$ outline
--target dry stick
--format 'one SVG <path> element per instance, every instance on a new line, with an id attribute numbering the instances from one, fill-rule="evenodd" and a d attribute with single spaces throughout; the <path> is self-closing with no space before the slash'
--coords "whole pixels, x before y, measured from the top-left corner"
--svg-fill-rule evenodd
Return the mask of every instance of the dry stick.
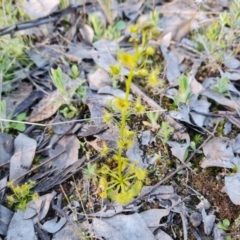
<path id="1" fill-rule="evenodd" d="M 1 29 L 0 30 L 0 36 L 2 36 L 13 32 L 31 28 L 40 26 L 41 25 L 47 24 L 58 21 L 60 18 L 68 14 L 70 14 L 76 11 L 81 10 L 84 8 L 82 7 L 90 6 L 91 6 L 91 3 L 87 3 L 83 6 L 83 5 L 74 6 L 76 7 L 70 6 L 62 10 L 58 11 L 52 13 L 47 16 L 38 18 L 30 21 L 28 21 L 11 26 Z"/>
<path id="2" fill-rule="evenodd" d="M 42 163 L 35 167 L 31 169 L 17 178 L 13 180 L 12 181 L 14 182 L 22 178 L 26 175 L 37 169 L 47 163 L 51 161 L 55 158 L 59 156 L 67 150 L 64 150 L 62 151 L 56 155 Z M 5 186 L 1 188 L 0 191 L 0 192 L 7 187 L 8 186 Z"/>
<path id="3" fill-rule="evenodd" d="M 0 164 L 0 168 L 6 165 L 10 164 L 10 160 L 2 164 Z"/>
<path id="4" fill-rule="evenodd" d="M 222 233 L 221 236 L 235 236 L 240 235 L 240 232 L 234 232 L 230 233 Z"/>

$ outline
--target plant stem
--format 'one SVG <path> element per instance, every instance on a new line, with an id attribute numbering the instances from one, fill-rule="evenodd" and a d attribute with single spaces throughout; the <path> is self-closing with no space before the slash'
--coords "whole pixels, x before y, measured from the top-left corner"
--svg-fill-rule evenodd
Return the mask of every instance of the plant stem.
<path id="1" fill-rule="evenodd" d="M 130 71 L 130 72 L 127 79 L 126 84 L 125 100 L 128 101 L 129 96 L 130 92 L 130 89 L 134 73 L 133 68 Z M 124 131 L 126 123 L 127 109 L 125 109 L 122 111 L 121 122 L 120 137 L 120 141 L 123 141 L 124 139 Z M 122 167 L 122 160 L 121 160 L 123 149 L 123 145 L 122 147 L 120 143 L 120 145 L 118 153 L 118 174 L 121 179 L 123 178 L 121 169 Z"/>

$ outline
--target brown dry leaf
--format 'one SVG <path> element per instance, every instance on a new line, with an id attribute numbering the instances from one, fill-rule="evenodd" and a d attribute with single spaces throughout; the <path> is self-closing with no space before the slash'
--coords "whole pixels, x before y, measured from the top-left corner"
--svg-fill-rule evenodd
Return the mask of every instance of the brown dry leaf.
<path id="1" fill-rule="evenodd" d="M 191 28 L 191 24 L 195 17 L 195 15 L 190 18 L 191 19 L 185 20 L 184 20 L 178 24 L 172 25 L 174 26 L 169 27 L 165 30 L 163 34 L 160 38 L 164 37 L 167 34 L 171 32 L 172 34 L 172 40 L 174 40 L 178 42 L 186 35 L 190 32 Z"/>
<path id="2" fill-rule="evenodd" d="M 140 240 L 138 239 L 155 240 L 154 236 L 149 229 L 146 222 L 144 220 L 141 216 L 140 214 L 136 213 L 128 215 L 121 214 L 118 214 L 112 217 L 108 218 L 101 219 L 95 218 L 92 221 L 92 227 L 97 237 L 104 237 L 105 239 L 118 240 Z"/>
<path id="3" fill-rule="evenodd" d="M 33 200 L 30 202 L 28 204 L 27 208 L 24 213 L 24 219 L 32 219 L 34 223 L 35 224 L 45 218 L 48 212 L 53 198 L 55 197 L 56 193 L 56 192 L 52 191 L 54 192 L 43 195 L 39 197 L 35 200 Z"/>
<path id="4" fill-rule="evenodd" d="M 217 137 L 219 138 L 214 138 L 207 143 L 203 146 L 203 152 L 206 157 L 203 161 L 201 165 L 202 168 L 212 167 L 216 167 L 233 168 L 234 164 L 232 161 L 234 158 L 234 154 L 232 146 L 233 145 L 232 141 L 228 138 L 224 137 Z"/>
<path id="5" fill-rule="evenodd" d="M 27 136 L 23 134 L 19 134 L 14 141 L 14 154 L 11 158 L 10 163 L 10 175 L 9 179 L 10 181 L 15 179 L 19 177 L 24 174 L 31 168 L 33 159 L 34 159 L 37 143 L 35 139 L 30 138 Z M 19 180 L 15 181 L 16 185 L 22 179 L 18 179 Z"/>
<path id="6" fill-rule="evenodd" d="M 67 135 L 62 138 L 57 143 L 53 148 L 49 150 L 49 157 L 51 158 L 55 156 L 64 150 L 66 151 L 60 155 L 53 160 L 52 165 L 54 169 L 55 166 L 56 170 L 55 173 L 58 173 L 62 171 L 71 165 L 78 161 L 78 150 L 80 147 L 79 142 L 76 136 L 74 135 Z M 58 138 L 58 136 L 54 135 L 51 140 L 50 144 L 54 143 Z"/>
<path id="7" fill-rule="evenodd" d="M 170 53 L 172 52 L 168 50 L 168 48 L 170 45 L 172 37 L 172 34 L 173 33 L 169 32 L 162 38 L 161 45 L 160 45 L 162 53 L 166 62 L 166 76 L 171 86 L 177 86 L 178 84 L 177 78 L 178 80 L 178 78 L 181 74 L 179 67 L 179 64 L 174 55 L 174 53 Z"/>
<path id="8" fill-rule="evenodd" d="M 93 41 L 94 36 L 94 32 L 92 28 L 88 25 L 86 24 L 82 24 L 81 23 L 80 28 L 79 30 L 85 44 L 86 43 L 87 45 L 91 45 Z"/>
<path id="9" fill-rule="evenodd" d="M 149 228 L 159 227 L 161 218 L 162 218 L 169 215 L 170 211 L 170 208 L 166 209 L 150 209 L 140 213 L 141 217 L 144 219 L 146 223 Z"/>
<path id="10" fill-rule="evenodd" d="M 7 104 L 7 115 L 9 115 L 14 110 L 16 106 L 22 102 L 32 91 L 33 87 L 31 84 L 28 84 L 24 82 L 21 82 L 17 90 L 10 93 L 8 93 L 7 97 L 2 99 L 5 99 Z"/>
<path id="11" fill-rule="evenodd" d="M 63 100 L 60 94 L 57 90 L 55 90 L 40 101 L 31 113 L 29 121 L 32 122 L 37 122 L 42 121 L 50 117 L 56 113 L 61 105 L 63 104 Z"/>
<path id="12" fill-rule="evenodd" d="M 17 210 L 13 216 L 10 223 L 7 234 L 7 238 L 5 239 L 16 239 L 21 240 L 25 239 L 32 240 L 36 240 L 38 239 L 36 235 L 35 234 L 33 221 L 30 219 L 24 219 L 24 212 L 20 210 Z"/>
<path id="13" fill-rule="evenodd" d="M 11 220 L 13 216 L 13 212 L 9 210 L 9 209 L 4 206 L 0 204 L 0 232 L 1 235 L 7 235 L 8 227 Z"/>
<path id="14" fill-rule="evenodd" d="M 96 91 L 100 89 L 105 86 L 111 86 L 111 80 L 109 75 L 106 71 L 101 68 L 98 68 L 95 72 L 88 75 L 88 80 L 90 87 L 90 89 Z"/>
<path id="15" fill-rule="evenodd" d="M 239 170 L 236 174 L 228 176 L 225 177 L 225 190 L 227 194 L 233 203 L 237 205 L 240 205 L 240 190 L 239 192 L 240 186 L 240 172 Z M 238 170 L 240 166 L 238 165 Z"/>

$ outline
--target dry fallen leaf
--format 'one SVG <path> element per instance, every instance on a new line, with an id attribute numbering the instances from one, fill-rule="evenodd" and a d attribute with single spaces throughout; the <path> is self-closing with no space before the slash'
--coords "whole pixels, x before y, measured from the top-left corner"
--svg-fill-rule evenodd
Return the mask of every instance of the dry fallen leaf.
<path id="1" fill-rule="evenodd" d="M 12 135 L 4 133 L 0 133 L 0 164 L 4 163 L 8 161 L 9 161 L 12 156 L 14 152 L 14 139 Z"/>
<path id="2" fill-rule="evenodd" d="M 13 212 L 11 211 L 7 208 L 0 204 L 0 235 L 7 235 L 8 227 L 13 215 Z"/>
<path id="3" fill-rule="evenodd" d="M 9 240 L 15 239 L 20 240 L 36 240 L 38 239 L 36 235 L 35 234 L 33 221 L 30 219 L 24 219 L 24 212 L 20 210 L 17 210 L 11 220 L 8 230 L 6 239 Z"/>
<path id="4" fill-rule="evenodd" d="M 23 134 L 19 134 L 14 141 L 14 154 L 11 158 L 10 163 L 10 174 L 9 179 L 10 181 L 15 179 L 27 172 L 31 167 L 33 159 L 34 159 L 37 143 L 35 139 L 30 138 Z M 19 179 L 14 183 L 19 183 L 21 179 Z"/>
<path id="5" fill-rule="evenodd" d="M 144 211 L 140 213 L 141 217 L 145 220 L 146 223 L 149 228 L 156 228 L 160 226 L 160 222 L 161 218 L 162 218 L 169 215 L 170 211 L 170 207 L 169 209 L 150 209 L 146 211 Z"/>
<path id="6" fill-rule="evenodd" d="M 136 213 L 128 215 L 120 214 L 116 215 L 110 218 L 99 219 L 97 218 L 93 219 L 92 226 L 95 234 L 99 237 L 103 237 L 107 240 L 137 240 L 141 239 L 148 240 L 155 240 L 154 236 L 148 228 L 146 223 L 140 214 Z"/>
<path id="7" fill-rule="evenodd" d="M 90 89 L 96 91 L 105 86 L 111 86 L 111 80 L 109 75 L 106 71 L 101 68 L 98 68 L 95 72 L 88 75 L 88 80 L 90 87 Z"/>
<path id="8" fill-rule="evenodd" d="M 30 116 L 29 122 L 38 122 L 47 119 L 53 115 L 57 112 L 59 108 L 63 103 L 64 102 L 60 94 L 57 90 L 56 90 L 52 92 L 40 101 L 33 110 Z"/>
<path id="9" fill-rule="evenodd" d="M 237 173 L 231 176 L 226 176 L 225 179 L 225 190 L 227 194 L 233 203 L 237 205 L 240 205 L 240 190 L 239 192 L 240 186 L 240 171 L 237 172 Z M 240 165 L 237 165 L 238 169 L 240 169 Z"/>
<path id="10" fill-rule="evenodd" d="M 214 138 L 208 142 L 203 146 L 203 152 L 206 157 L 203 161 L 201 165 L 202 168 L 212 167 L 216 167 L 233 168 L 234 164 L 231 160 L 234 158 L 234 153 L 232 148 L 233 144 L 231 140 L 225 137 L 221 137 L 217 138 Z"/>
<path id="11" fill-rule="evenodd" d="M 74 135 L 65 135 L 64 137 L 60 139 L 54 147 L 49 150 L 49 156 L 50 158 L 55 156 L 64 150 L 66 151 L 60 155 L 53 160 L 52 162 L 52 166 L 56 168 L 56 173 L 63 171 L 64 169 L 78 161 L 78 150 L 80 146 L 78 138 Z M 54 143 L 59 137 L 58 135 L 54 135 L 51 140 L 50 144 Z"/>

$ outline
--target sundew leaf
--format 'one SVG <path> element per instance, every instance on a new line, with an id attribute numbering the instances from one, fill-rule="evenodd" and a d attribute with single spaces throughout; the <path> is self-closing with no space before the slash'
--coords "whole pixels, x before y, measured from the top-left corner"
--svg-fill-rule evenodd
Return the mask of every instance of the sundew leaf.
<path id="1" fill-rule="evenodd" d="M 116 197 L 116 201 L 121 204 L 125 204 L 129 202 L 133 199 L 134 196 L 132 191 L 130 189 L 130 191 L 118 193 L 118 195 Z"/>
<path id="2" fill-rule="evenodd" d="M 143 180 L 146 176 L 146 171 L 145 170 L 140 168 L 136 168 L 135 171 L 136 176 L 138 180 Z"/>
<path id="3" fill-rule="evenodd" d="M 140 192 L 142 188 L 142 182 L 139 180 L 138 180 L 132 185 L 131 190 L 133 196 L 137 196 Z"/>
<path id="4" fill-rule="evenodd" d="M 99 195 L 100 197 L 105 199 L 106 197 L 107 199 L 107 191 L 108 183 L 105 177 L 101 177 L 101 178 L 99 182 Z"/>
<path id="5" fill-rule="evenodd" d="M 98 173 L 104 174 L 108 174 L 110 170 L 110 169 L 107 165 L 103 165 L 98 171 Z"/>

